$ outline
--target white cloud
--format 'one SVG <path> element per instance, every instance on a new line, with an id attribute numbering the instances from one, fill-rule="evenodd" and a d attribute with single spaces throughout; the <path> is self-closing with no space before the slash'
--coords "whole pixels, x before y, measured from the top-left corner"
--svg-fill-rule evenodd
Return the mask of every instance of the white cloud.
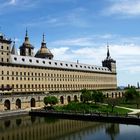
<path id="1" fill-rule="evenodd" d="M 99 44 L 95 44 L 91 45 L 94 41 L 96 37 L 99 38 L 103 38 L 101 37 L 105 35 L 97 35 L 92 41 L 91 37 L 79 38 L 63 40 L 58 40 L 53 43 L 54 42 L 49 43 L 50 46 L 58 46 L 51 50 L 54 54 L 55 58 L 54 59 L 67 61 L 71 61 L 76 62 L 78 59 L 80 63 L 81 63 L 97 65 L 102 65 L 102 59 L 103 61 L 106 57 L 107 48 L 105 42 L 103 45 L 102 41 L 100 41 L 101 43 Z M 132 43 L 125 44 L 121 42 L 118 45 L 117 41 L 110 45 L 110 53 L 112 58 L 116 60 L 117 64 L 118 80 L 119 85 L 125 85 L 134 83 L 138 81 L 139 81 L 137 76 L 140 72 L 140 44 L 136 44 Z M 123 76 L 124 78 L 124 79 L 122 78 Z M 138 38 L 140 37 L 135 37 Z M 130 39 L 129 37 L 128 40 Z"/>
<path id="2" fill-rule="evenodd" d="M 58 40 L 51 43 L 52 46 L 57 46 L 55 45 L 60 46 L 93 46 L 94 42 L 93 42 L 92 38 L 88 37 L 83 37 L 79 38 L 71 39 L 62 40 Z"/>
<path id="3" fill-rule="evenodd" d="M 15 5 L 17 1 L 18 0 L 10 0 L 9 4 L 11 5 Z"/>
<path id="4" fill-rule="evenodd" d="M 111 5 L 107 7 L 104 11 L 104 13 L 110 15 L 114 14 L 118 14 L 124 16 L 130 17 L 135 16 L 140 16 L 140 0 L 119 0 L 115 1 L 109 0 L 111 3 Z"/>

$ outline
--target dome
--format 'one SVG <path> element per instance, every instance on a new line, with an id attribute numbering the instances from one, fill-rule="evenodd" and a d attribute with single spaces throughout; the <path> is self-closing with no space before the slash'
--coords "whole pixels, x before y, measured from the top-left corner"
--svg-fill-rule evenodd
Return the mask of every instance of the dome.
<path id="1" fill-rule="evenodd" d="M 37 52 L 35 56 L 35 57 L 40 58 L 45 58 L 52 59 L 53 57 L 53 55 L 50 50 L 46 47 L 46 43 L 44 41 L 44 34 L 43 37 L 43 41 L 41 45 L 41 47 Z"/>

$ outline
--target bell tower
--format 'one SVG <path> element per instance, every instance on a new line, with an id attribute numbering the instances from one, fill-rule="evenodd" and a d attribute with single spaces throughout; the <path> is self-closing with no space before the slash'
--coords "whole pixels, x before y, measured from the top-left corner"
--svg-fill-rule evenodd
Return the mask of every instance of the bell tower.
<path id="1" fill-rule="evenodd" d="M 111 58 L 109 50 L 109 45 L 107 45 L 107 56 L 105 60 L 103 62 L 102 60 L 102 65 L 103 67 L 107 67 L 112 73 L 116 73 L 116 61 Z"/>
<path id="2" fill-rule="evenodd" d="M 24 40 L 24 44 L 23 42 L 22 46 L 20 46 L 19 50 L 20 48 L 20 55 L 23 56 L 33 56 L 34 54 L 33 49 L 34 51 L 34 48 L 30 43 L 28 35 L 28 32 L 26 28 L 25 42 Z"/>

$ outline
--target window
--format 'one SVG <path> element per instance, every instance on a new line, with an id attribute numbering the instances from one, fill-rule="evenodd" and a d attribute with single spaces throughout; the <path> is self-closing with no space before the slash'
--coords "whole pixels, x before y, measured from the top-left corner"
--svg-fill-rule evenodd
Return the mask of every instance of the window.
<path id="1" fill-rule="evenodd" d="M 15 62 L 17 59 L 15 56 L 14 58 Z"/>
<path id="2" fill-rule="evenodd" d="M 51 65 L 51 62 L 48 63 Z"/>
<path id="3" fill-rule="evenodd" d="M 1 49 L 3 49 L 3 46 L 1 46 Z"/>
<path id="4" fill-rule="evenodd" d="M 65 65 L 68 66 L 68 64 Z"/>
<path id="5" fill-rule="evenodd" d="M 9 47 L 7 45 L 7 50 L 9 50 Z"/>
<path id="6" fill-rule="evenodd" d="M 39 60 L 36 60 L 37 63 L 39 63 Z"/>
<path id="7" fill-rule="evenodd" d="M 55 64 L 56 65 L 57 65 L 56 61 Z"/>
<path id="8" fill-rule="evenodd" d="M 43 64 L 45 64 L 45 61 L 43 61 Z"/>
<path id="9" fill-rule="evenodd" d="M 32 62 L 32 59 L 29 59 L 29 62 Z"/>
<path id="10" fill-rule="evenodd" d="M 22 57 L 22 61 L 25 61 L 24 57 L 23 59 Z"/>
<path id="11" fill-rule="evenodd" d="M 64 64 L 60 63 L 61 66 L 64 66 L 62 65 Z"/>

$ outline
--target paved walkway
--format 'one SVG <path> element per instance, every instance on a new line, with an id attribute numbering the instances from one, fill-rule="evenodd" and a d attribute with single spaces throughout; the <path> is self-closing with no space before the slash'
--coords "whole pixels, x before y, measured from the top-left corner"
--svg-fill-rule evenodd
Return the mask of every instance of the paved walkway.
<path id="1" fill-rule="evenodd" d="M 134 114 L 140 113 L 140 109 L 134 109 L 125 107 L 119 106 L 115 106 L 123 109 L 127 109 L 131 111 L 133 111 L 128 113 L 129 114 L 131 115 L 132 114 L 136 115 Z"/>

